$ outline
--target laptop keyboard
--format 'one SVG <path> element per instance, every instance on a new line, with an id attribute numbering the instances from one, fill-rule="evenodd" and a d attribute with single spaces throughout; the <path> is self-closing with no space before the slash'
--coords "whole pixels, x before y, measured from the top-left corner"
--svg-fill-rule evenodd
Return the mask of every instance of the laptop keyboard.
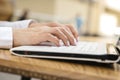
<path id="1" fill-rule="evenodd" d="M 105 51 L 106 47 L 106 44 L 100 44 L 96 42 L 79 42 L 76 47 L 76 50 L 87 52 L 89 51 L 90 52 L 95 52 L 99 50 L 100 51 Z M 75 48 L 75 47 L 74 46 L 74 48 Z"/>
<path id="2" fill-rule="evenodd" d="M 101 54 L 106 54 L 107 53 L 106 44 L 105 43 L 91 42 L 87 42 L 79 41 L 76 46 L 64 46 L 58 47 L 52 46 L 48 48 L 49 47 L 45 47 L 41 49 L 46 50 L 53 52 L 58 52 L 62 53 L 60 52 L 65 53 L 72 53 L 85 54 L 91 54 L 96 55 L 94 54 L 98 55 L 96 54 L 100 55 Z"/>

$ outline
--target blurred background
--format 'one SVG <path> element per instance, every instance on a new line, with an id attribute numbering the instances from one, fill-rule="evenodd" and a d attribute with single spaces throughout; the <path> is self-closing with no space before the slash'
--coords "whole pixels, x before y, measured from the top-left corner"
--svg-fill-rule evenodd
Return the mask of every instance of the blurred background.
<path id="1" fill-rule="evenodd" d="M 28 19 L 34 19 L 40 22 L 48 22 L 53 21 L 62 23 L 67 24 L 72 24 L 76 27 L 79 32 L 80 35 L 87 36 L 110 36 L 114 35 L 115 32 L 119 33 L 120 19 L 120 8 L 119 3 L 120 5 L 120 0 L 0 0 L 0 20 L 3 21 L 12 21 Z"/>
<path id="2" fill-rule="evenodd" d="M 0 0 L 0 21 L 15 21 L 27 19 L 33 19 L 39 22 L 52 22 L 50 21 L 59 22 L 65 24 L 73 24 L 77 29 L 79 33 L 79 35 L 86 36 L 112 36 L 116 34 L 120 34 L 120 0 Z M 4 74 L 0 73 L 2 80 L 9 80 L 9 78 L 3 77 Z M 17 80 L 16 77 L 15 78 L 15 80 Z M 11 78 L 13 80 L 14 80 L 14 77 L 13 79 Z"/>
<path id="3" fill-rule="evenodd" d="M 114 35 L 115 32 L 119 33 L 120 19 L 120 8 L 119 3 L 120 5 L 120 0 L 0 0 L 0 20 L 3 21 L 12 21 L 28 19 L 34 19 L 40 22 L 48 22 L 53 21 L 68 24 L 68 23 L 72 24 L 76 27 L 79 32 L 80 35 L 87 36 L 109 36 Z"/>

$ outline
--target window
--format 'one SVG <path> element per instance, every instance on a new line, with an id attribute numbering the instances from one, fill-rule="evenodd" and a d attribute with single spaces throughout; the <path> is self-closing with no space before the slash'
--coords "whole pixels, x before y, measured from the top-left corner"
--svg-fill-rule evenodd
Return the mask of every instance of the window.
<path id="1" fill-rule="evenodd" d="M 120 0 L 106 0 L 106 3 L 107 7 L 112 8 L 110 9 L 114 9 L 120 11 Z"/>
<path id="2" fill-rule="evenodd" d="M 114 31 L 117 26 L 117 17 L 114 15 L 105 13 L 101 15 L 100 20 L 100 31 L 101 35 L 106 35 L 110 36 L 114 34 L 115 31 Z"/>

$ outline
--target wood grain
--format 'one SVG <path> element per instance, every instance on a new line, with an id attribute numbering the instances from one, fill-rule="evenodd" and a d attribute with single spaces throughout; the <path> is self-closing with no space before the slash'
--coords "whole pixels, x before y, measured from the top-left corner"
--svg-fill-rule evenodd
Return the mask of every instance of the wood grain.
<path id="1" fill-rule="evenodd" d="M 39 59 L 28 58 L 15 56 L 10 54 L 9 50 L 5 50 L 1 49 L 0 52 L 0 71 L 1 71 L 14 74 L 22 75 L 30 77 L 41 78 L 47 80 L 120 80 L 120 71 L 113 69 L 115 68 L 110 68 L 102 66 L 97 66 L 85 64 L 79 63 L 67 62 L 51 60 Z"/>

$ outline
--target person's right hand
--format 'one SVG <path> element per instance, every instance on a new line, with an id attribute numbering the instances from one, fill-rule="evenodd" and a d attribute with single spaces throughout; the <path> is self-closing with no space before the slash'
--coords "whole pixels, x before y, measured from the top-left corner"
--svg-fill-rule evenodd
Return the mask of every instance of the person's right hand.
<path id="1" fill-rule="evenodd" d="M 76 43 L 73 35 L 71 35 L 71 34 L 66 28 L 62 27 L 51 27 L 46 26 L 42 27 L 29 28 L 23 29 L 13 29 L 13 44 L 14 46 L 29 45 L 36 45 L 41 43 L 42 42 L 49 41 L 56 44 L 56 46 L 60 46 L 60 40 L 62 40 L 65 45 L 68 46 L 69 46 L 68 41 L 70 44 L 71 45 L 76 45 Z"/>
<path id="2" fill-rule="evenodd" d="M 62 27 L 66 29 L 70 34 L 71 32 L 71 36 L 72 34 L 77 41 L 78 41 L 78 36 L 79 36 L 77 31 L 75 27 L 73 25 L 67 24 L 63 24 L 56 22 L 50 22 L 44 23 L 32 22 L 31 24 L 30 22 L 29 28 L 41 27 L 45 26 L 54 27 Z"/>

